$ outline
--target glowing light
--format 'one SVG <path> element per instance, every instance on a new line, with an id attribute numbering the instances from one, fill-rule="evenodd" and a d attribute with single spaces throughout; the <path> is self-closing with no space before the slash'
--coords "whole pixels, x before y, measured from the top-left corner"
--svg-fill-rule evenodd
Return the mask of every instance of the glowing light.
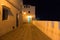
<path id="1" fill-rule="evenodd" d="M 3 5 L 5 4 L 0 4 Z"/>
<path id="2" fill-rule="evenodd" d="M 32 16 L 28 16 L 28 18 L 32 18 Z"/>
<path id="3" fill-rule="evenodd" d="M 26 14 L 26 12 L 23 12 L 23 14 Z"/>
<path id="4" fill-rule="evenodd" d="M 30 23 L 32 18 L 32 16 L 27 16 L 28 18 L 28 23 Z"/>

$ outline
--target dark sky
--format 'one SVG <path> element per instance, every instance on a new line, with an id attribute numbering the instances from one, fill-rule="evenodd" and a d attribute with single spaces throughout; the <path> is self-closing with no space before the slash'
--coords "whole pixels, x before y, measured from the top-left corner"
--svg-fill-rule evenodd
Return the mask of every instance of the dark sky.
<path id="1" fill-rule="evenodd" d="M 49 20 L 60 21 L 60 1 L 58 0 L 24 0 L 24 4 L 26 4 L 35 5 L 36 7 L 36 18 L 42 20 Z"/>

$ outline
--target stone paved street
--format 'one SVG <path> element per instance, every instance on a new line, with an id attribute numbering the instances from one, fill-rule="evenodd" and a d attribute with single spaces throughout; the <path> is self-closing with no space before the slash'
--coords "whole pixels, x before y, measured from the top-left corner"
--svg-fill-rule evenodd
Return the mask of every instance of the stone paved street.
<path id="1" fill-rule="evenodd" d="M 0 37 L 0 40 L 52 40 L 49 38 L 43 33 L 35 26 L 32 24 L 30 24 L 26 23 L 28 24 L 23 24 L 23 27 L 15 29 L 15 30 L 4 35 Z"/>

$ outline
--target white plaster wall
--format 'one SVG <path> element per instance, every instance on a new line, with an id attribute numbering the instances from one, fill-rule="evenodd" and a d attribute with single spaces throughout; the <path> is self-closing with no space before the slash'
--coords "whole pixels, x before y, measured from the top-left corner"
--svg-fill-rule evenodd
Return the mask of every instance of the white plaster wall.
<path id="1" fill-rule="evenodd" d="M 33 24 L 38 28 L 49 37 L 53 40 L 60 40 L 60 35 L 59 24 L 60 26 L 59 21 L 39 21 L 35 20 L 34 22 L 33 20 Z"/>
<path id="2" fill-rule="evenodd" d="M 23 7 L 22 11 L 22 12 L 26 12 L 26 14 L 23 14 L 23 21 L 26 21 L 27 23 L 27 19 L 28 20 L 26 16 L 31 15 L 33 19 L 34 17 L 35 19 L 35 6 L 27 5 L 27 6 L 30 6 L 30 8 L 24 8 L 24 6 L 26 6 L 26 5 L 24 5 L 23 5 L 22 9 Z M 27 12 L 30 11 L 30 13 Z"/>
<path id="3" fill-rule="evenodd" d="M 16 15 L 18 12 L 18 10 L 5 0 L 0 0 L 0 37 L 1 36 L 8 32 L 13 30 L 12 26 L 13 28 L 13 25 L 16 29 Z M 8 7 L 8 9 L 9 7 L 12 12 L 13 16 L 9 15 L 8 18 L 8 20 L 6 20 L 2 21 L 2 5 L 1 4 L 2 4 Z M 12 0 L 12 1 L 13 1 L 14 0 Z M 16 4 L 16 3 L 15 2 L 15 4 Z"/>

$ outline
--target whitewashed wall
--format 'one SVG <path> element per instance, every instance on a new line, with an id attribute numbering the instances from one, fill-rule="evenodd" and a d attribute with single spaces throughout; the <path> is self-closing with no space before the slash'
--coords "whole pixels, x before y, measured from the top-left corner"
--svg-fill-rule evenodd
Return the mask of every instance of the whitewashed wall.
<path id="1" fill-rule="evenodd" d="M 59 26 L 60 28 L 60 22 L 58 21 L 39 21 L 35 20 L 34 22 L 33 20 L 33 24 L 38 28 L 49 37 L 53 40 L 60 40 L 60 31 Z"/>
<path id="2" fill-rule="evenodd" d="M 34 17 L 35 19 L 35 6 L 27 5 L 28 6 L 30 7 L 24 8 L 24 6 L 27 6 L 25 5 L 24 4 L 22 8 L 24 9 L 22 9 L 23 17 L 23 21 L 26 22 L 27 22 L 28 18 L 25 16 L 27 16 L 31 15 L 33 19 Z M 30 13 L 27 12 L 30 11 Z M 24 14 L 25 11 L 26 14 Z"/>
<path id="3" fill-rule="evenodd" d="M 0 36 L 1 36 L 13 30 L 13 25 L 15 28 L 16 30 L 16 14 L 19 13 L 18 9 L 11 4 L 5 0 L 0 0 Z M 8 7 L 8 9 L 9 7 L 11 11 L 13 15 L 14 16 L 9 15 L 7 20 L 2 20 L 2 7 L 3 5 Z M 18 0 L 16 0 L 12 1 L 14 0 L 10 0 L 14 3 L 14 1 L 16 1 Z M 15 2 L 16 6 L 18 4 Z M 19 4 L 19 6 L 20 6 L 20 5 Z M 21 20 L 19 22 L 22 20 L 18 19 Z M 19 25 L 20 25 L 20 24 L 19 23 Z"/>

